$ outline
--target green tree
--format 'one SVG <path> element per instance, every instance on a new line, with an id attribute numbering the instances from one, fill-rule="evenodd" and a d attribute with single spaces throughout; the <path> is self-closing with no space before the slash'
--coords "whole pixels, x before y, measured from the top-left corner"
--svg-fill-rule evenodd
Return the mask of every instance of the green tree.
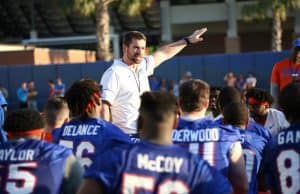
<path id="1" fill-rule="evenodd" d="M 300 8 L 300 0 L 257 0 L 255 4 L 247 5 L 246 5 L 242 8 L 242 12 L 243 18 L 247 21 L 258 20 L 262 20 L 268 18 L 270 13 L 271 14 L 272 20 L 272 51 L 281 51 L 282 49 L 282 22 L 286 20 L 287 18 L 287 12 L 290 10 Z"/>
<path id="2" fill-rule="evenodd" d="M 117 6 L 118 12 L 124 15 L 133 16 L 137 15 L 143 10 L 151 6 L 153 0 L 64 0 L 64 8 L 67 5 L 72 5 L 72 10 L 79 11 L 85 15 L 95 14 L 96 20 L 96 26 L 97 48 L 97 57 L 102 60 L 108 61 L 112 59 L 112 54 L 110 51 L 110 28 L 109 6 Z"/>

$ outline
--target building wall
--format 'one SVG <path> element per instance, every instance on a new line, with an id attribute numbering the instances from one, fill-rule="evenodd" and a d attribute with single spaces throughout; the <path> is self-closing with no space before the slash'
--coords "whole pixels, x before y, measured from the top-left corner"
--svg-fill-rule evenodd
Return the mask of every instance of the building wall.
<path id="1" fill-rule="evenodd" d="M 223 54 L 188 56 L 179 56 L 165 62 L 158 67 L 155 71 L 155 75 L 172 80 L 178 81 L 183 73 L 187 71 L 192 71 L 193 77 L 207 81 L 211 85 L 224 86 L 223 77 L 227 72 L 232 71 L 236 74 L 242 73 L 246 76 L 248 72 L 254 72 L 254 73 L 258 80 L 258 86 L 267 89 L 269 88 L 270 77 L 272 68 L 274 63 L 288 56 L 289 52 L 285 50 L 285 52 L 276 53 L 268 52 L 255 52 L 239 54 Z M 39 66 L 32 65 L 4 66 L 0 66 L 0 83 L 8 89 L 9 93 L 8 103 L 9 105 L 9 109 L 13 109 L 17 107 L 18 103 L 16 95 L 16 91 L 22 81 L 29 81 L 34 80 L 38 93 L 38 102 L 40 110 L 41 110 L 48 97 L 48 80 L 55 80 L 58 76 L 62 78 L 67 88 L 76 80 L 85 77 L 89 77 L 99 82 L 103 73 L 111 64 L 111 62 L 104 62 L 98 61 L 94 63 L 61 64 L 59 65 L 55 64 Z"/>
<path id="2" fill-rule="evenodd" d="M 96 60 L 96 53 L 93 51 L 71 50 L 56 50 L 44 48 L 33 48 L 35 49 L 25 50 L 12 51 L 4 52 L 0 52 L 0 65 L 10 65 L 31 64 L 38 65 L 57 64 L 76 63 L 91 62 L 95 62 Z"/>

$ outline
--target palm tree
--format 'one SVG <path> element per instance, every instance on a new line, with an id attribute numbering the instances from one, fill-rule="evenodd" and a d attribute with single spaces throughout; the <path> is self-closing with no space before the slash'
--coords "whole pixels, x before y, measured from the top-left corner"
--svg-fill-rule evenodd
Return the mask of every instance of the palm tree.
<path id="1" fill-rule="evenodd" d="M 97 58 L 103 60 L 108 61 L 112 59 L 112 54 L 110 51 L 110 21 L 109 10 L 108 12 L 110 6 L 117 6 L 118 12 L 124 15 L 133 16 L 137 15 L 143 10 L 151 6 L 153 0 L 65 0 L 60 2 L 60 4 L 65 7 L 72 5 L 72 9 L 80 12 L 85 15 L 95 14 L 96 20 L 96 26 L 97 48 Z"/>
<path id="2" fill-rule="evenodd" d="M 287 18 L 287 14 L 288 10 L 300 8 L 300 0 L 257 0 L 255 4 L 247 5 L 245 5 L 242 9 L 242 14 L 245 20 L 247 21 L 256 20 L 254 19 L 260 20 L 265 19 L 269 16 L 267 14 L 271 12 L 272 16 L 272 51 L 281 51 L 282 49 L 282 22 L 286 20 Z"/>

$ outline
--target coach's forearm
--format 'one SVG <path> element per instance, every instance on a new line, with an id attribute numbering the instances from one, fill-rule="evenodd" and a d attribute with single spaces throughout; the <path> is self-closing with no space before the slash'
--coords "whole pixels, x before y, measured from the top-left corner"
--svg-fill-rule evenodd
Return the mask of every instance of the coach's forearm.
<path id="1" fill-rule="evenodd" d="M 107 121 L 111 121 L 112 119 L 111 120 L 110 106 L 107 102 L 103 101 L 101 111 L 101 118 Z"/>

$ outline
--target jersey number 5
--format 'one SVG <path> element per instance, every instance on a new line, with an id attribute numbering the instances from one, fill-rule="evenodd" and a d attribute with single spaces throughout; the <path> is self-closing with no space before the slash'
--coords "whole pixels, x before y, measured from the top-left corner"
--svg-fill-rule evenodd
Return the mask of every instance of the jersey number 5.
<path id="1" fill-rule="evenodd" d="M 36 179 L 35 175 L 30 172 L 29 169 L 32 169 L 37 167 L 37 166 L 36 162 L 29 162 L 25 163 L 11 164 L 8 167 L 8 176 L 6 182 L 5 189 L 7 193 L 12 194 L 28 194 L 33 193 L 34 188 L 36 184 Z"/>

